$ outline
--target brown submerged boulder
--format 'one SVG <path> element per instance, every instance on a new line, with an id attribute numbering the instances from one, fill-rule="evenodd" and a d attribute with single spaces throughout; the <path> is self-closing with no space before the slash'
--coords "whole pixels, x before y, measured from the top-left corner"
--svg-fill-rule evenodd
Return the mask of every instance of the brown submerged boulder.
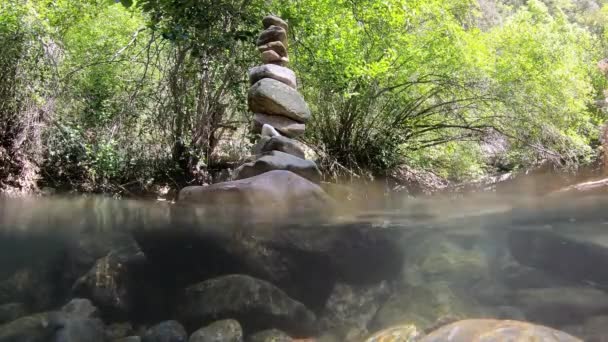
<path id="1" fill-rule="evenodd" d="M 242 326 L 246 334 L 276 327 L 296 335 L 314 333 L 316 316 L 301 303 L 291 298 L 279 288 L 268 282 L 245 275 L 228 275 L 208 280 L 191 286 L 185 290 L 181 304 L 178 308 L 178 314 L 183 322 L 187 324 L 204 324 L 218 320 L 232 318 L 237 320 Z"/>
<path id="2" fill-rule="evenodd" d="M 547 327 L 519 321 L 483 319 L 470 319 L 456 322 L 443 327 L 431 333 L 419 341 L 422 342 L 443 342 L 447 341 L 454 342 L 503 342 L 505 341 L 518 342 L 541 341 L 546 342 L 582 342 L 582 340 L 557 330 Z"/>

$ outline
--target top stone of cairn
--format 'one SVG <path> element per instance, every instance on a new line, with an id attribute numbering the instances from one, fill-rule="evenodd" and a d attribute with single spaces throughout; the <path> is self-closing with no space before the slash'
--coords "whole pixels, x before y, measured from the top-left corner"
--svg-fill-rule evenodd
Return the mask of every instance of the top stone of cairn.
<path id="1" fill-rule="evenodd" d="M 262 22 L 264 29 L 267 29 L 271 26 L 278 26 L 282 28 L 286 31 L 288 31 L 289 26 L 288 25 L 284 20 L 278 17 L 273 15 L 270 15 L 263 18 Z"/>

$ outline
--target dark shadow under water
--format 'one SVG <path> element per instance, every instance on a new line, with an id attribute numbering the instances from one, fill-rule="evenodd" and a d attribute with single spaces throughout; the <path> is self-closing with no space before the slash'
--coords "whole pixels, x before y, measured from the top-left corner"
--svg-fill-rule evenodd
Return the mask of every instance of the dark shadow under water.
<path id="1" fill-rule="evenodd" d="M 232 312 L 226 315 L 238 316 L 247 334 L 276 326 L 295 336 L 335 334 L 345 327 L 354 327 L 370 332 L 399 323 L 412 322 L 424 329 L 430 329 L 442 321 L 472 317 L 511 318 L 545 324 L 588 339 L 608 335 L 598 322 L 608 321 L 608 196 L 539 196 L 482 194 L 395 200 L 383 209 L 366 210 L 364 205 L 345 204 L 330 216 L 293 216 L 293 222 L 275 222 L 270 218 L 252 220 L 228 204 L 220 208 L 198 208 L 169 203 L 110 199 L 101 197 L 0 199 L 0 323 L 6 323 L 1 314 L 3 305 L 21 302 L 30 314 L 59 308 L 72 298 L 87 297 L 98 307 L 105 322 L 130 322 L 133 326 L 154 324 L 162 320 L 178 319 L 191 331 L 223 315 L 193 319 L 191 313 L 184 313 L 184 288 L 226 275 L 241 274 L 267 281 L 304 306 L 316 316 L 315 324 L 271 315 L 264 322 L 256 312 Z M 99 284 L 106 277 L 112 284 Z M 234 303 L 244 300 L 235 294 Z"/>

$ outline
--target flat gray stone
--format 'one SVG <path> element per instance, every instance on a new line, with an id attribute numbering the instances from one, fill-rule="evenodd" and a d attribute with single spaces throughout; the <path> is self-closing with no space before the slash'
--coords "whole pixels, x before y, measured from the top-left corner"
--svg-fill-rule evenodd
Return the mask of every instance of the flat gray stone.
<path id="1" fill-rule="evenodd" d="M 274 26 L 278 26 L 282 28 L 287 31 L 288 31 L 289 27 L 287 23 L 284 20 L 277 16 L 271 15 L 264 17 L 262 20 L 263 27 L 266 29 L 274 25 Z"/>
<path id="2" fill-rule="evenodd" d="M 281 66 L 285 66 L 289 63 L 289 59 L 286 57 L 282 57 L 276 52 L 271 50 L 267 50 L 267 51 L 262 52 L 261 57 L 263 63 L 268 64 L 272 64 Z"/>
<path id="3" fill-rule="evenodd" d="M 268 78 L 276 80 L 281 82 L 295 89 L 297 88 L 297 80 L 296 75 L 293 71 L 288 68 L 277 65 L 271 64 L 265 64 L 267 65 L 257 66 L 249 69 L 249 76 L 250 84 L 253 85 L 259 81 L 263 79 Z"/>
<path id="4" fill-rule="evenodd" d="M 310 109 L 302 96 L 296 90 L 282 82 L 271 78 L 264 78 L 254 84 L 250 89 L 248 95 L 248 101 L 249 109 L 255 113 L 261 113 L 271 115 L 283 116 L 304 124 L 310 119 L 311 115 Z"/>
<path id="5" fill-rule="evenodd" d="M 293 120 L 281 116 L 260 114 L 261 113 L 255 113 L 253 119 L 253 133 L 260 133 L 264 125 L 270 126 L 283 135 L 293 138 L 298 137 L 304 134 L 305 128 L 305 124 L 297 122 Z"/>
<path id="6" fill-rule="evenodd" d="M 279 136 L 269 137 L 263 136 L 260 140 L 254 147 L 254 154 L 260 154 L 273 151 L 278 151 L 286 153 L 305 160 L 305 155 L 304 151 L 300 148 L 297 142 L 289 138 L 283 136 Z"/>
<path id="7" fill-rule="evenodd" d="M 290 171 L 315 183 L 320 183 L 321 174 L 317 166 L 314 162 L 293 156 L 293 155 L 278 151 L 272 151 L 267 153 L 266 153 L 256 160 L 252 162 L 244 164 L 235 171 L 234 180 L 243 179 L 253 177 L 274 170 L 281 170 Z"/>
<path id="8" fill-rule="evenodd" d="M 262 31 L 257 41 L 257 46 L 264 45 L 276 41 L 280 41 L 284 46 L 288 46 L 287 39 L 287 32 L 284 28 L 277 26 L 273 25 Z"/>
<path id="9" fill-rule="evenodd" d="M 275 41 L 264 45 L 258 46 L 258 50 L 261 54 L 262 53 L 266 51 L 273 51 L 280 55 L 282 57 L 288 57 L 288 51 L 284 44 L 283 43 L 279 41 Z"/>

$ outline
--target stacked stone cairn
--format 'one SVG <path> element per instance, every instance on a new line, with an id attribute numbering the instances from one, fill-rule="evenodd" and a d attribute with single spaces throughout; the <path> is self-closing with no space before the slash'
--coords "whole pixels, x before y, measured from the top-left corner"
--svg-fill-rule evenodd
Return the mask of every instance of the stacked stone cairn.
<path id="1" fill-rule="evenodd" d="M 288 25 L 285 21 L 278 17 L 271 15 L 263 18 L 262 22 L 264 29 L 257 40 L 257 46 L 264 64 L 249 69 L 249 78 L 251 85 L 248 95 L 248 103 L 249 109 L 253 114 L 253 121 L 252 130 L 260 137 L 253 150 L 255 156 L 253 161 L 245 164 L 237 169 L 234 176 L 235 180 L 253 177 L 269 171 L 278 170 L 284 170 L 293 172 L 315 183 L 320 183 L 320 172 L 315 163 L 306 159 L 302 144 L 294 139 L 304 134 L 306 122 L 311 118 L 310 109 L 302 96 L 297 89 L 297 82 L 295 73 L 286 66 L 289 62 L 288 51 Z"/>

